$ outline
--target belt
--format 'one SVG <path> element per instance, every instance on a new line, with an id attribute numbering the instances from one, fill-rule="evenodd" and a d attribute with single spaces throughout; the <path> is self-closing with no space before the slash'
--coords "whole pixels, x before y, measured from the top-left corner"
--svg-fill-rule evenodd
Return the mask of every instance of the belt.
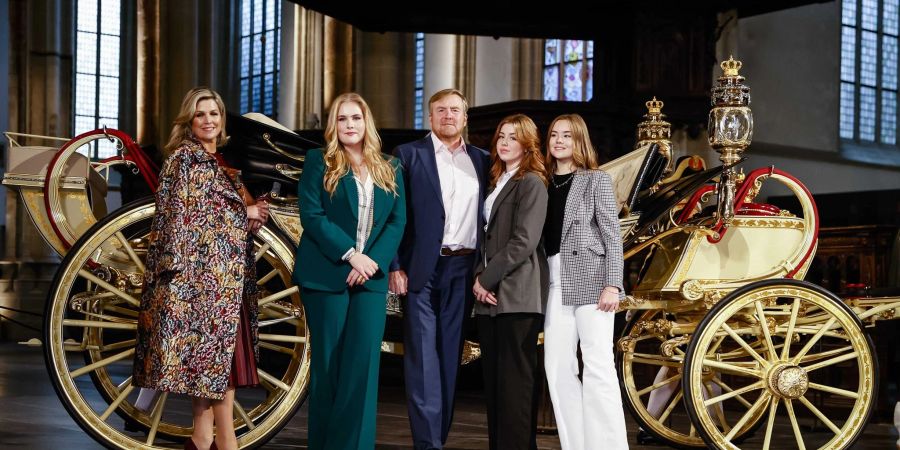
<path id="1" fill-rule="evenodd" d="M 452 250 L 447 247 L 442 247 L 440 251 L 440 256 L 461 256 L 473 254 L 475 253 L 475 250 L 473 249 L 464 248 L 456 250 Z"/>

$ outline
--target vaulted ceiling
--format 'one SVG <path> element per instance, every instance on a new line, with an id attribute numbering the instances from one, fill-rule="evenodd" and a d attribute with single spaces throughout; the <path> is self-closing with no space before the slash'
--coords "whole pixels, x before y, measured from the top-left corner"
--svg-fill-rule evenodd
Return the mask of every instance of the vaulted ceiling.
<path id="1" fill-rule="evenodd" d="M 353 25 L 361 30 L 375 32 L 418 32 L 505 37 L 561 38 L 590 39 L 602 28 L 638 14 L 664 17 L 677 12 L 681 15 L 685 12 L 703 14 L 734 10 L 743 17 L 815 3 L 828 3 L 835 0 L 706 0 L 681 1 L 647 0 L 623 1 L 604 0 L 584 1 L 577 0 L 545 1 L 536 7 L 523 1 L 452 0 L 444 2 L 421 0 L 347 2 L 338 0 L 290 0 L 295 3 Z"/>

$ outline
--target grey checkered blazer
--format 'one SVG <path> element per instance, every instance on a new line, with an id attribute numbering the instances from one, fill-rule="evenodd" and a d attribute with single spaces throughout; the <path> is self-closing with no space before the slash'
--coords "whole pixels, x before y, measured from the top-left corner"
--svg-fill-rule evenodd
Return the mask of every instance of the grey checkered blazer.
<path id="1" fill-rule="evenodd" d="M 603 287 L 614 286 L 620 289 L 620 300 L 624 298 L 623 277 L 623 252 L 618 220 L 618 208 L 611 178 L 607 173 L 600 170 L 579 170 L 574 176 L 566 202 L 560 247 L 562 305 L 578 305 L 597 304 Z"/>

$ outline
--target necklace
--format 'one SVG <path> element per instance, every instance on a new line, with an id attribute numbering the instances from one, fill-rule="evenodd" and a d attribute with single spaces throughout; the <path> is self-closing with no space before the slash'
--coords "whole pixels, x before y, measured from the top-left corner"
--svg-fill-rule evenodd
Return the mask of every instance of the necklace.
<path id="1" fill-rule="evenodd" d="M 570 182 L 574 177 L 574 172 L 572 172 L 566 175 L 560 175 L 560 177 L 566 177 L 566 180 L 559 184 L 556 183 L 556 179 L 557 175 L 552 175 L 551 178 L 551 183 L 554 187 L 558 189 L 564 186 Z"/>

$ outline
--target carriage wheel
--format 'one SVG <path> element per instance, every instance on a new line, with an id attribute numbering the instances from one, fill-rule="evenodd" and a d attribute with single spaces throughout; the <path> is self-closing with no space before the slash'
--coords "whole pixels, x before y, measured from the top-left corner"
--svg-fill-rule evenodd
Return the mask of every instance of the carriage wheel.
<path id="1" fill-rule="evenodd" d="M 623 400 L 640 427 L 661 442 L 676 448 L 705 448 L 706 444 L 697 432 L 687 415 L 681 381 L 686 348 L 691 336 L 684 335 L 674 337 L 664 333 L 656 325 L 658 320 L 666 321 L 666 313 L 662 310 L 638 311 L 625 326 L 617 355 L 617 366 Z M 708 372 L 703 379 L 703 383 L 708 392 L 717 392 L 712 373 Z M 741 430 L 738 440 L 753 431 L 754 423 L 749 423 Z M 650 399 L 655 397 L 653 412 L 649 410 Z"/>
<path id="2" fill-rule="evenodd" d="M 188 396 L 160 393 L 145 410 L 135 406 L 139 390 L 131 384 L 137 318 L 149 229 L 156 206 L 150 198 L 125 205 L 90 228 L 69 251 L 56 274 L 45 308 L 44 329 L 46 364 L 57 394 L 75 421 L 98 442 L 113 448 L 165 448 L 180 445 L 192 431 L 190 400 Z M 288 422 L 305 399 L 309 378 L 309 356 L 308 335 L 299 295 L 291 280 L 293 249 L 277 230 L 264 227 L 255 238 L 258 280 L 261 292 L 259 325 L 260 339 L 260 387 L 236 390 L 235 422 L 240 448 L 256 447 L 266 442 Z"/>
<path id="3" fill-rule="evenodd" d="M 741 448 L 797 448 L 842 449 L 851 446 L 861 433 L 873 409 L 877 370 L 871 341 L 863 331 L 861 322 L 851 309 L 832 293 L 807 282 L 783 279 L 757 282 L 732 292 L 711 309 L 701 322 L 687 352 L 683 385 L 688 411 L 703 440 L 711 447 L 735 449 L 735 430 L 761 415 L 766 415 L 764 433 L 742 444 Z M 700 381 L 709 370 L 722 374 L 717 382 L 725 392 L 705 400 Z M 773 443 L 776 423 L 790 438 Z M 721 404 L 723 414 L 717 417 L 709 414 L 709 406 Z M 730 354 L 742 354 L 740 358 L 719 358 Z"/>

